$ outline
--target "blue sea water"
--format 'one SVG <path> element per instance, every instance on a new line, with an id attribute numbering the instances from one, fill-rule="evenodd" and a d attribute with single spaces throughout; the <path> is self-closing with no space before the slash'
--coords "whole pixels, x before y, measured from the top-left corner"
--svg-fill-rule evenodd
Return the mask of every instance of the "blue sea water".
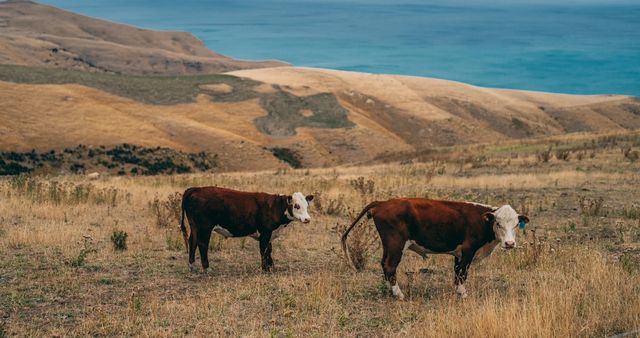
<path id="1" fill-rule="evenodd" d="M 317 0 L 295 1 L 270 0 L 207 1 L 203 0 L 44 0 L 48 4 L 83 14 L 151 29 L 190 31 L 214 51 L 240 59 L 279 59 L 296 65 L 378 73 L 386 73 L 433 77 L 459 81 L 483 86 L 581 94 L 626 94 L 640 96 L 640 1 L 612 4 L 608 1 L 572 2 L 568 4 L 535 4 L 519 1 L 488 4 L 481 1 L 460 2 L 449 5 L 441 5 L 447 2 L 388 2 L 376 0 L 353 0 L 337 1 Z"/>

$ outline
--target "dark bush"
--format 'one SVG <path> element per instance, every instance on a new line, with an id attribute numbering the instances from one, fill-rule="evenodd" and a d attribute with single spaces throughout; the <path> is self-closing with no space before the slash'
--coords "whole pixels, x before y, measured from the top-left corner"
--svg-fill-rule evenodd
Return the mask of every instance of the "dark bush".
<path id="1" fill-rule="evenodd" d="M 127 240 L 128 234 L 124 231 L 115 231 L 112 233 L 111 240 L 114 246 L 114 250 L 119 251 L 123 251 L 127 249 Z"/>
<path id="2" fill-rule="evenodd" d="M 299 156 L 296 152 L 286 148 L 275 147 L 271 149 L 272 154 L 278 159 L 287 163 L 293 168 L 301 168 L 302 166 L 300 161 Z"/>
<path id="3" fill-rule="evenodd" d="M 17 175 L 31 172 L 33 169 L 27 167 L 14 162 L 5 163 L 3 160 L 1 163 L 0 161 L 0 175 Z"/>

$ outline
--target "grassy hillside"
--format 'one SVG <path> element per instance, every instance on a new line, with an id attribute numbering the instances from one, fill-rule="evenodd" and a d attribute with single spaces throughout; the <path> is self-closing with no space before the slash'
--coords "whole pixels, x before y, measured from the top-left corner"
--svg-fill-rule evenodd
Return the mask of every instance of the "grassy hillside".
<path id="1" fill-rule="evenodd" d="M 30 1 L 1 1 L 0 6 L 0 63 L 25 65 L 72 70 L 129 74 L 160 74 L 169 75 L 192 74 L 209 74 L 241 69 L 266 67 L 287 66 L 284 62 L 269 61 L 257 62 L 236 60 L 211 51 L 192 34 L 184 32 L 169 32 L 148 30 L 80 15 Z"/>
<path id="2" fill-rule="evenodd" d="M 438 156 L 415 158 L 413 163 L 244 173 L 202 174 L 146 177 L 112 177 L 88 182 L 84 176 L 4 178 L 0 180 L 0 282 L 0 334 L 15 336 L 176 336 L 327 337 L 358 336 L 495 337 L 608 336 L 638 329 L 640 320 L 640 244 L 638 195 L 640 162 L 627 149 L 640 147 L 637 134 L 560 138 L 547 142 L 444 148 Z M 519 250 L 498 251 L 481 263 L 472 265 L 467 285 L 468 299 L 458 300 L 453 289 L 453 257 L 429 256 L 426 260 L 409 252 L 403 257 L 398 276 L 407 301 L 395 301 L 382 282 L 379 241 L 371 222 L 362 222 L 348 240 L 353 252 L 368 247 L 361 252 L 367 267 L 357 274 L 347 267 L 338 244 L 342 229 L 367 202 L 399 196 L 411 196 L 473 201 L 497 205 L 507 203 L 532 219 L 524 234 L 518 233 Z M 257 243 L 252 239 L 223 239 L 214 234 L 210 252 L 211 274 L 190 273 L 176 217 L 179 195 L 188 186 L 215 185 L 246 190 L 288 194 L 298 190 L 316 195 L 310 224 L 292 224 L 274 243 L 275 272 L 268 274 L 261 273 Z M 127 232 L 127 250 L 115 251 L 112 235 Z M 551 147 L 548 158 L 542 154 Z"/>
<path id="3" fill-rule="evenodd" d="M 488 89 L 442 80 L 286 67 L 244 71 L 238 73 L 196 76 L 147 76 L 104 74 L 18 66 L 0 65 L 0 129 L 4 136 L 0 141 L 0 150 L 21 152 L 60 150 L 80 144 L 111 147 L 125 142 L 151 148 L 159 146 L 189 153 L 204 152 L 217 155 L 220 170 L 249 170 L 288 167 L 287 162 L 273 156 L 273 149 L 281 148 L 297 154 L 300 167 L 319 167 L 350 163 L 365 163 L 395 154 L 427 151 L 436 147 L 462 144 L 542 138 L 574 132 L 616 132 L 640 128 L 640 101 L 634 98 L 619 96 L 581 96 Z"/>

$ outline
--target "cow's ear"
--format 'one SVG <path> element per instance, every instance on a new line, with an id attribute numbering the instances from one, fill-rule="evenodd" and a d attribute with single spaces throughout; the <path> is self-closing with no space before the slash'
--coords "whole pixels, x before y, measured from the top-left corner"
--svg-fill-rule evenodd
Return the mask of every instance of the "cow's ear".
<path id="1" fill-rule="evenodd" d="M 311 202 L 314 198 L 314 196 L 313 195 L 309 195 L 304 198 L 308 201 L 306 202 Z"/>
<path id="2" fill-rule="evenodd" d="M 288 204 L 292 204 L 293 201 L 292 196 L 287 196 L 286 199 L 287 197 L 287 202 Z"/>
<path id="3" fill-rule="evenodd" d="M 494 214 L 490 212 L 487 212 L 482 215 L 484 221 L 492 224 L 495 220 L 495 216 Z"/>
<path id="4" fill-rule="evenodd" d="M 519 215 L 518 217 L 519 221 L 519 223 L 525 223 L 525 224 L 529 223 L 529 218 L 527 216 L 523 215 Z"/>

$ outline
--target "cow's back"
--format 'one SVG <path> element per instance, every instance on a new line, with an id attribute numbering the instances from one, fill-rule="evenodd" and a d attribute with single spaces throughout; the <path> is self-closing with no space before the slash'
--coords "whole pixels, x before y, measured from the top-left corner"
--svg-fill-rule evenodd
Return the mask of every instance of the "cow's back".
<path id="1" fill-rule="evenodd" d="M 187 189 L 184 196 L 184 205 L 186 212 L 201 218 L 207 218 L 209 222 L 229 226 L 240 224 L 254 225 L 258 216 L 259 208 L 258 201 L 265 198 L 261 195 L 268 195 L 263 193 L 255 193 L 243 192 L 230 189 L 215 187 L 200 187 Z"/>
<path id="2" fill-rule="evenodd" d="M 398 231 L 403 237 L 412 240 L 431 250 L 438 251 L 447 251 L 452 250 L 471 234 L 482 231 L 482 214 L 491 208 L 473 203 L 443 201 L 417 198 L 402 198 L 389 200 L 381 203 L 371 213 L 376 223 L 385 224 L 381 227 L 391 227 L 395 229 L 378 229 L 384 231 Z"/>

